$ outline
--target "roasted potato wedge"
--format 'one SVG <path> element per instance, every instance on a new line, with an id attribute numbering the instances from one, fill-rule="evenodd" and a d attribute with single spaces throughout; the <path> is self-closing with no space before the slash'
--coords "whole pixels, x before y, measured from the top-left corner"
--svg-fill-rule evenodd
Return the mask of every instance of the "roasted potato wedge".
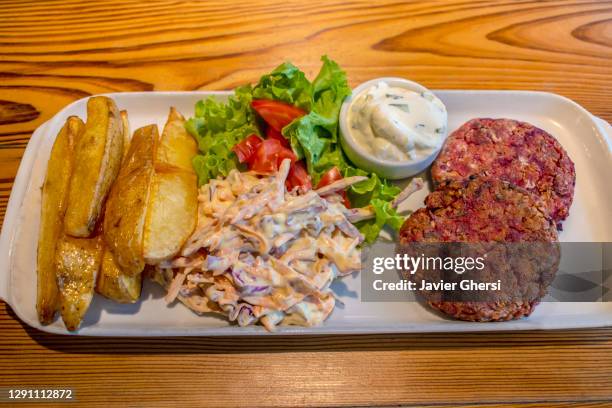
<path id="1" fill-rule="evenodd" d="M 153 167 L 155 154 L 159 139 L 159 133 L 156 125 L 148 125 L 136 130 L 131 138 L 129 148 L 124 158 L 117 178 L 123 177 L 143 167 Z"/>
<path id="2" fill-rule="evenodd" d="M 144 227 L 151 186 L 154 175 L 153 159 L 155 147 L 158 142 L 159 137 L 156 125 L 151 125 L 136 130 L 132 138 L 129 150 L 107 200 L 104 218 L 104 240 L 113 254 L 118 265 L 125 274 L 134 275 L 141 273 L 144 267 L 143 247 Z"/>
<path id="3" fill-rule="evenodd" d="M 37 260 L 37 311 L 40 324 L 49 324 L 54 320 L 59 304 L 59 296 L 55 263 L 56 244 L 63 233 L 63 222 L 66 209 L 67 194 L 74 165 L 74 147 L 84 129 L 85 125 L 79 117 L 71 116 L 67 120 L 57 136 L 52 149 L 42 190 L 41 220 L 38 245 Z"/>
<path id="4" fill-rule="evenodd" d="M 194 229 L 197 221 L 197 179 L 190 160 L 197 154 L 197 145 L 194 139 L 185 131 L 185 119 L 175 108 L 171 109 L 155 154 L 155 175 L 148 206 L 147 217 L 145 223 L 144 246 L 144 259 L 149 264 L 155 264 L 171 258 L 177 254 Z"/>
<path id="5" fill-rule="evenodd" d="M 92 235 L 102 209 L 106 197 L 119 171 L 123 150 L 124 137 L 122 121 L 118 110 L 113 100 L 103 96 L 89 98 L 87 105 L 87 119 L 84 133 L 76 145 L 74 170 L 68 193 L 67 209 L 64 221 L 64 229 L 66 234 L 77 237 L 88 237 Z"/>
<path id="6" fill-rule="evenodd" d="M 124 273 L 116 262 L 115 257 L 108 247 L 105 247 L 103 255 L 101 269 L 96 284 L 96 291 L 100 294 L 119 303 L 133 303 L 137 301 L 140 296 L 142 284 L 142 278 L 140 274 L 135 275 L 131 275 Z M 130 134 L 128 116 L 127 111 L 123 110 L 120 113 L 123 125 L 124 145 L 124 149 L 123 160 L 125 160 L 130 146 Z"/>
<path id="7" fill-rule="evenodd" d="M 90 238 L 76 238 L 65 235 L 58 241 L 55 258 L 60 295 L 61 315 L 67 329 L 71 331 L 77 330 L 89 307 L 94 293 L 94 287 L 101 263 L 103 250 L 103 241 L 100 235 Z"/>
<path id="8" fill-rule="evenodd" d="M 197 188 L 197 176 L 193 173 L 170 167 L 162 167 L 156 166 L 156 170 L 148 206 L 144 232 L 144 257 L 147 264 L 155 264 L 171 258 L 177 254 L 196 226 L 197 218 L 198 193 Z"/>
<path id="9" fill-rule="evenodd" d="M 185 118 L 173 107 L 171 107 L 167 121 L 164 127 L 159 145 L 157 149 L 155 162 L 179 168 L 189 172 L 193 172 L 192 161 L 193 157 L 198 153 L 198 148 L 195 139 L 185 130 Z"/>
<path id="10" fill-rule="evenodd" d="M 131 275 L 124 273 L 116 262 L 113 253 L 106 247 L 103 254 L 101 268 L 96 285 L 96 291 L 100 294 L 110 299 L 120 303 L 135 303 L 140 297 L 142 285 L 142 274 Z"/>

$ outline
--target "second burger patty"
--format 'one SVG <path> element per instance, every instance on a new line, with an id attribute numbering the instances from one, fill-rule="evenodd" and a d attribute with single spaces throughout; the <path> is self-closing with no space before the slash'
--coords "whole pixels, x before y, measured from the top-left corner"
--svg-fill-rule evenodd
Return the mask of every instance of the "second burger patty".
<path id="1" fill-rule="evenodd" d="M 573 198 L 575 179 L 574 164 L 558 141 L 545 131 L 527 123 L 508 119 L 484 119 L 471 119 L 449 136 L 431 169 L 432 178 L 436 184 L 449 180 L 464 180 L 476 174 L 507 181 L 525 189 L 541 199 L 548 213 L 555 221 L 560 229 L 561 223 L 568 215 Z"/>
<path id="2" fill-rule="evenodd" d="M 449 255 L 440 252 L 448 251 L 447 247 L 434 243 L 473 243 L 460 250 L 476 253 L 485 251 L 489 254 L 487 268 L 479 274 L 481 279 L 502 280 L 503 292 L 493 300 L 475 301 L 468 296 L 464 302 L 452 296 L 450 302 L 436 293 L 426 291 L 421 293 L 432 307 L 461 320 L 480 321 L 495 321 L 515 319 L 529 315 L 546 292 L 558 268 L 559 256 L 557 244 L 557 232 L 554 222 L 527 191 L 504 181 L 473 176 L 465 181 L 442 182 L 425 200 L 426 207 L 415 211 L 405 222 L 400 231 L 400 242 L 406 251 L 416 251 L 418 256 L 423 249 L 413 243 L 427 243 L 425 250 L 430 256 L 442 256 Z M 439 280 L 443 275 L 438 271 L 419 271 L 412 278 L 431 281 Z M 460 279 L 452 270 L 446 277 Z"/>

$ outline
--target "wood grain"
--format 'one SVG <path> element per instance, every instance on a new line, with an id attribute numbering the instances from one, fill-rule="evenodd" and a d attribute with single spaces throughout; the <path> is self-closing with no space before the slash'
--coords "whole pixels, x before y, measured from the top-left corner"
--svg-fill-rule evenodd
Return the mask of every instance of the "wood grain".
<path id="1" fill-rule="evenodd" d="M 108 1 L 86 2 L 72 0 L 36 1 L 6 0 L 0 6 L 0 215 L 2 219 L 21 156 L 32 132 L 70 102 L 97 93 L 123 91 L 227 89 L 253 80 L 288 58 L 313 76 L 319 66 L 319 56 L 328 54 L 345 68 L 353 85 L 376 76 L 404 76 L 435 89 L 523 89 L 555 92 L 570 97 L 595 114 L 612 121 L 610 85 L 612 78 L 612 2 L 606 1 L 349 1 L 247 1 Z M 239 338 L 99 339 L 47 335 L 23 326 L 6 305 L 0 303 L 0 386 L 72 386 L 79 401 L 90 406 L 124 405 L 245 406 L 370 406 L 374 405 L 447 406 L 601 407 L 612 405 L 612 329 L 569 331 L 454 335 L 399 335 Z"/>

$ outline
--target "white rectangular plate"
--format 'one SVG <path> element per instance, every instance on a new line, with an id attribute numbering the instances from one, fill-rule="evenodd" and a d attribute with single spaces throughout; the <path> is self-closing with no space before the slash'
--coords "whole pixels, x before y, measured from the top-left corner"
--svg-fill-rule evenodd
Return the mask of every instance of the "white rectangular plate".
<path id="1" fill-rule="evenodd" d="M 529 122 L 553 134 L 568 152 L 575 163 L 577 179 L 574 203 L 559 239 L 568 242 L 612 242 L 612 190 L 609 185 L 612 172 L 612 144 L 609 124 L 594 117 L 581 107 L 568 99 L 549 93 L 515 91 L 436 91 L 449 110 L 449 129 L 455 129 L 469 119 L 479 117 L 506 117 Z M 38 323 L 35 308 L 36 286 L 36 254 L 40 212 L 41 189 L 52 144 L 65 119 L 71 114 L 86 118 L 86 98 L 68 106 L 35 131 L 24 154 L 10 198 L 0 239 L 0 297 L 9 303 L 17 315 L 30 326 L 52 333 L 67 333 L 60 319 L 47 327 Z M 612 325 L 612 303 L 561 303 L 543 302 L 528 319 L 499 323 L 470 323 L 444 319 L 413 302 L 389 303 L 360 302 L 360 280 L 358 276 L 350 276 L 342 280 L 346 286 L 342 292 L 343 306 L 338 306 L 329 319 L 320 327 L 280 327 L 278 334 L 294 334 L 388 333 L 395 332 L 454 332 L 595 327 Z M 180 304 L 165 305 L 161 288 L 147 281 L 144 288 L 142 300 L 132 306 L 117 304 L 97 295 L 78 334 L 85 335 L 140 336 L 175 335 L 236 335 L 269 334 L 261 327 L 237 327 L 218 317 L 198 317 Z M 175 106 L 188 117 L 193 115 L 194 104 L 201 98 L 212 95 L 224 99 L 229 92 L 145 92 L 109 94 L 121 109 L 128 109 L 131 130 L 154 122 L 162 129 L 170 106 Z M 408 206 L 415 209 L 421 206 L 427 191 L 421 191 L 410 199 Z"/>

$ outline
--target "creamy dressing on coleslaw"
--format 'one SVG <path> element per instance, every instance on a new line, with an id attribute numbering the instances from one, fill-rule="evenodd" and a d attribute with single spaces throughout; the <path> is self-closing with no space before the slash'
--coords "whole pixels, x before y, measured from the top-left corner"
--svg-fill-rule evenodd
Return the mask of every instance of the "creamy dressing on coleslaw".
<path id="1" fill-rule="evenodd" d="M 351 135 L 356 143 L 364 150 L 381 159 L 393 161 L 399 161 L 418 160 L 429 155 L 440 147 L 444 139 L 447 129 L 447 111 L 440 99 L 430 92 L 416 92 L 402 87 L 391 87 L 385 82 L 381 81 L 365 90 L 355 98 L 349 109 L 348 120 Z"/>
<path id="2" fill-rule="evenodd" d="M 329 286 L 335 279 L 359 270 L 361 259 L 360 244 L 364 237 L 350 221 L 352 214 L 343 204 L 337 192 L 366 178 L 359 176 L 345 178 L 320 189 L 303 192 L 286 190 L 285 181 L 289 172 L 290 160 L 284 160 L 277 174 L 268 176 L 231 170 L 226 179 L 214 179 L 200 188 L 198 226 L 177 258 L 161 264 L 155 270 L 154 279 L 167 288 L 166 301 L 170 302 L 177 298 L 197 313 L 220 312 L 241 326 L 260 323 L 270 330 L 280 324 L 292 324 L 310 326 L 321 324 L 331 313 L 335 305 L 335 297 Z M 373 211 L 366 211 L 368 216 L 373 216 Z"/>

